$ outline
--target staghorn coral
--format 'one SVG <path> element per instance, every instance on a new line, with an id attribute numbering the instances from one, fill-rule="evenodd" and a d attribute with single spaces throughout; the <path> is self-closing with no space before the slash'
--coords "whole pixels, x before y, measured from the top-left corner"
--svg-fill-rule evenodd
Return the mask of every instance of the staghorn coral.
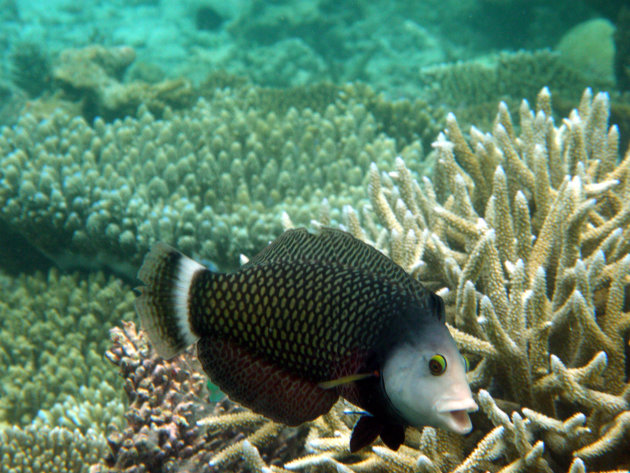
<path id="1" fill-rule="evenodd" d="M 16 426 L 6 427 L 0 426 L 0 473 L 88 473 L 90 464 L 96 463 L 106 451 L 107 447 L 105 441 L 101 437 L 95 436 L 93 432 L 83 433 L 77 430 L 72 431 L 61 427 L 39 427 L 29 426 L 22 428 Z"/>
<path id="2" fill-rule="evenodd" d="M 0 420 L 24 427 L 35 419 L 42 425 L 62 425 L 72 429 L 78 428 L 84 432 L 89 428 L 102 433 L 121 411 L 120 382 L 114 370 L 102 363 L 102 353 L 106 350 L 107 330 L 121 319 L 132 314 L 132 293 L 115 278 L 107 278 L 101 273 L 95 273 L 82 280 L 79 275 L 60 275 L 54 268 L 45 276 L 41 274 L 11 278 L 0 274 L 0 289 L 3 295 L 0 302 Z"/>
<path id="3" fill-rule="evenodd" d="M 280 230 L 279 209 L 288 211 L 305 224 L 326 195 L 331 196 L 331 209 L 363 199 L 362 183 L 370 161 L 392 162 L 398 150 L 393 140 L 379 134 L 373 117 L 361 104 L 328 105 L 321 115 L 307 108 L 299 111 L 293 108 L 280 115 L 248 105 L 254 98 L 242 99 L 227 89 L 216 92 L 210 102 L 202 100 L 188 112 L 168 114 L 160 121 L 142 107 L 137 118 L 107 124 L 97 119 L 92 127 L 79 117 L 71 118 L 59 111 L 39 123 L 32 115 L 23 115 L 15 127 L 2 129 L 0 137 L 0 218 L 63 267 L 104 265 L 131 278 L 149 246 L 156 240 L 166 241 L 189 253 L 216 261 L 221 266 L 235 265 L 238 254 L 251 252 L 269 242 Z M 418 163 L 423 149 L 414 141 L 400 151 Z M 257 89 L 250 89 L 248 95 L 255 95 Z"/>
<path id="4" fill-rule="evenodd" d="M 197 425 L 206 427 L 208 438 L 213 441 L 212 455 L 210 459 L 210 465 L 215 469 L 237 469 L 241 471 L 264 471 L 267 467 L 274 471 L 284 471 L 282 465 L 292 459 L 305 454 L 304 445 L 308 424 L 303 425 L 297 428 L 291 428 L 268 419 L 263 416 L 242 408 L 226 400 L 215 407 L 212 414 L 200 420 Z"/>
<path id="5" fill-rule="evenodd" d="M 394 260 L 442 294 L 447 304 L 447 316 L 456 340 L 475 362 L 470 379 L 474 388 L 491 387 L 495 396 L 524 409 L 507 415 L 483 390 L 479 395 L 480 406 L 495 428 L 478 445 L 480 459 L 493 451 L 494 466 L 483 466 L 493 471 L 502 465 L 509 471 L 568 469 L 574 456 L 590 468 L 621 468 L 629 466 L 626 455 L 630 394 L 625 365 L 630 316 L 626 299 L 630 266 L 629 154 L 618 163 L 618 130 L 608 126 L 609 105 L 607 95 L 585 92 L 579 107 L 558 127 L 552 119 L 550 93 L 544 88 L 533 111 L 525 101 L 520 108 L 520 131 L 518 135 L 506 105 L 501 103 L 492 133 L 485 134 L 472 127 L 467 141 L 453 115 L 448 116 L 446 132 L 435 141 L 436 165 L 433 179 L 416 182 L 401 159 L 392 175 L 380 175 L 375 165 L 370 172 L 370 198 L 384 230 L 367 220 L 361 231 L 355 210 L 346 209 L 348 226 L 354 233 L 384 246 Z M 468 471 L 461 465 L 456 471 Z"/>

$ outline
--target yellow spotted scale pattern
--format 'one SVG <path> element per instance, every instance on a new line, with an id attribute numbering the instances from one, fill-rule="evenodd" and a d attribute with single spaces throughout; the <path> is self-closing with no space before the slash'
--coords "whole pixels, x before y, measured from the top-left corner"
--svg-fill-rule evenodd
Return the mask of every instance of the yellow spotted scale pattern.
<path id="1" fill-rule="evenodd" d="M 189 308 L 193 331 L 201 337 L 226 339 L 265 359 L 305 378 L 316 382 L 329 379 L 335 368 L 358 352 L 364 352 L 374 348 L 387 325 L 404 311 L 409 298 L 400 286 L 363 269 L 354 269 L 344 265 L 314 261 L 286 261 L 282 260 L 251 264 L 232 274 L 218 274 L 207 271 L 198 272 L 195 276 L 190 290 Z"/>
<path id="2" fill-rule="evenodd" d="M 167 245 L 158 242 L 146 257 L 138 276 L 143 283 L 135 305 L 144 326 L 161 356 L 172 357 L 197 340 L 198 357 L 206 373 L 232 399 L 279 422 L 294 426 L 328 412 L 340 395 L 376 416 L 388 420 L 377 429 L 388 445 L 399 445 L 404 437 L 404 425 L 388 407 L 378 371 L 393 347 L 415 337 L 429 318 L 444 319 L 441 299 L 412 278 L 401 268 L 374 248 L 339 230 L 323 229 L 313 235 L 302 229 L 288 230 L 236 272 L 222 275 L 205 269 Z M 352 374 L 368 374 L 362 381 L 327 390 L 319 383 L 339 379 Z M 355 447 L 366 439 L 359 434 Z"/>
<path id="3" fill-rule="evenodd" d="M 425 298 L 431 293 L 417 281 L 413 279 L 398 265 L 374 248 L 343 231 L 325 227 L 315 234 L 311 233 L 304 228 L 300 228 L 287 231 L 281 235 L 257 255 L 247 264 L 242 267 L 245 268 L 272 261 L 316 261 L 322 263 L 332 263 L 336 265 L 367 271 L 389 281 L 395 282 L 410 294 L 414 295 L 419 301 Z"/>

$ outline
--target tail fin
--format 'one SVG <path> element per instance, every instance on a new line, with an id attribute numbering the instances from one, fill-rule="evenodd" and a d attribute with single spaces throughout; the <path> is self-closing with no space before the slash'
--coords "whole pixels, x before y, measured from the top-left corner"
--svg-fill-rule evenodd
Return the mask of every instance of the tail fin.
<path id="1" fill-rule="evenodd" d="M 145 257 L 143 264 L 138 273 L 138 278 L 146 285 L 139 288 L 140 295 L 135 302 L 136 310 L 141 320 L 143 328 L 147 331 L 152 344 L 161 356 L 168 359 L 173 357 L 198 340 L 198 336 L 193 333 L 189 319 L 188 300 L 190 287 L 196 272 L 205 269 L 202 265 L 187 257 L 178 251 L 164 243 L 158 242 Z"/>

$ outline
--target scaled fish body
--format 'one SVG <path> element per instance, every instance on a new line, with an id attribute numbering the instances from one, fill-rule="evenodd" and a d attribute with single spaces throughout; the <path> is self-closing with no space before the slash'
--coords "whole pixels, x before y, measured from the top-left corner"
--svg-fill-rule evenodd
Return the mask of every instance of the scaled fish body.
<path id="1" fill-rule="evenodd" d="M 403 441 L 406 426 L 436 426 L 464 434 L 473 428 L 467 413 L 477 409 L 466 380 L 464 361 L 444 323 L 444 310 L 441 298 L 426 289 L 380 252 L 342 231 L 325 228 L 314 236 L 302 228 L 285 232 L 248 263 L 234 273 L 222 274 L 211 271 L 163 243 L 157 244 L 146 257 L 137 277 L 145 284 L 136 302 L 136 309 L 151 340 L 160 355 L 169 359 L 196 342 L 198 357 L 206 373 L 230 398 L 276 421 L 291 425 L 298 425 L 326 413 L 341 395 L 365 411 L 354 427 L 350 444 L 351 452 L 369 444 L 379 436 L 387 446 L 396 450 Z"/>

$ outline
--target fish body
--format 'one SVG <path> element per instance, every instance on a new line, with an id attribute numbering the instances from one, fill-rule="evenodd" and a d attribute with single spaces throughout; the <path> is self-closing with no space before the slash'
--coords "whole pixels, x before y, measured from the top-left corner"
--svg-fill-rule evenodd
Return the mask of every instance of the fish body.
<path id="1" fill-rule="evenodd" d="M 354 452 L 380 436 L 386 445 L 396 450 L 403 441 L 406 426 L 431 425 L 465 433 L 472 429 L 467 412 L 477 409 L 466 381 L 464 363 L 445 325 L 442 299 L 428 290 L 380 252 L 343 231 L 328 229 L 312 234 L 303 229 L 288 230 L 236 272 L 224 274 L 211 271 L 163 243 L 157 244 L 146 257 L 137 277 L 145 284 L 136 302 L 136 308 L 145 329 L 160 355 L 169 359 L 196 342 L 199 359 L 206 373 L 230 398 L 276 421 L 291 425 L 298 425 L 326 413 L 341 396 L 365 411 L 353 429 L 350 448 Z"/>

